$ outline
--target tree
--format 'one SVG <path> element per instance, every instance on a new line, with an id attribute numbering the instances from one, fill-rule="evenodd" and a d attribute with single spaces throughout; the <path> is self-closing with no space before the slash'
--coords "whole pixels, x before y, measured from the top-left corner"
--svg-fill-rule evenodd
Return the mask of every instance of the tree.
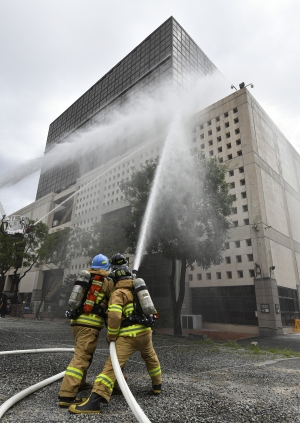
<path id="1" fill-rule="evenodd" d="M 0 295 L 3 291 L 5 282 L 5 277 L 7 273 L 14 264 L 14 241 L 12 237 L 5 235 L 1 232 L 0 233 Z"/>
<path id="2" fill-rule="evenodd" d="M 6 259 L 11 258 L 6 262 L 11 264 L 10 268 L 14 268 L 12 280 L 14 296 L 14 300 L 16 300 L 18 295 L 19 287 L 21 281 L 33 267 L 39 267 L 40 263 L 40 254 L 39 256 L 40 249 L 46 238 L 48 233 L 48 227 L 44 223 L 40 222 L 31 228 L 27 238 L 19 237 L 12 237 L 9 235 L 4 235 L 6 239 L 3 241 L 3 245 L 7 245 L 8 247 Z M 33 226 L 34 221 L 30 219 L 29 224 Z"/>
<path id="3" fill-rule="evenodd" d="M 182 156 L 175 162 L 171 160 L 162 175 L 162 180 L 159 187 L 155 204 L 152 214 L 154 217 L 149 228 L 148 239 L 145 249 L 148 253 L 155 252 L 160 252 L 173 263 L 170 278 L 170 288 L 175 336 L 182 334 L 180 315 L 185 293 L 185 281 L 186 269 L 193 266 L 195 260 L 204 270 L 223 261 L 222 254 L 225 242 L 231 223 L 227 218 L 231 213 L 233 197 L 229 192 L 229 187 L 225 180 L 226 166 L 219 164 L 216 159 L 206 159 L 202 153 L 194 151 L 191 156 L 187 154 Z M 136 247 L 142 220 L 146 207 L 152 183 L 157 166 L 156 161 L 147 161 L 140 171 L 133 172 L 131 180 L 122 183 L 120 188 L 124 191 L 126 199 L 131 204 L 131 212 L 130 223 L 127 227 L 128 240 L 132 248 Z M 176 296 L 176 275 L 175 270 L 176 260 L 180 261 L 181 265 L 178 296 Z"/>
<path id="4" fill-rule="evenodd" d="M 36 318 L 38 318 L 41 307 L 47 295 L 50 291 L 50 289 L 57 290 L 62 286 L 64 269 L 70 267 L 71 262 L 73 259 L 82 255 L 81 241 L 80 240 L 81 230 L 79 229 L 63 228 L 65 229 L 58 229 L 47 236 L 39 251 L 40 264 L 42 264 L 49 269 L 49 273 L 45 272 L 41 295 L 41 299 L 36 312 Z"/>

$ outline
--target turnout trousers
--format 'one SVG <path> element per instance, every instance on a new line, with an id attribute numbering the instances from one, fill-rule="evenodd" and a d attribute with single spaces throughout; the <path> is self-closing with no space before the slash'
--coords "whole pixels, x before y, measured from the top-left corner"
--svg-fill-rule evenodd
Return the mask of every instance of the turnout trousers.
<path id="1" fill-rule="evenodd" d="M 59 397 L 75 397 L 79 388 L 85 384 L 87 371 L 92 361 L 93 354 L 96 349 L 99 337 L 99 329 L 79 326 L 73 326 L 71 329 L 75 342 L 74 355 L 67 368 L 60 388 Z"/>
<path id="2" fill-rule="evenodd" d="M 161 384 L 162 380 L 160 364 L 152 343 L 152 331 L 147 331 L 137 334 L 137 337 L 123 336 L 119 336 L 116 341 L 116 350 L 120 367 L 123 369 L 127 361 L 135 351 L 139 351 L 146 365 L 150 377 L 152 381 L 152 385 L 157 385 Z M 96 378 L 92 392 L 95 392 L 100 395 L 108 401 L 110 400 L 116 379 L 113 368 L 110 356 L 109 356 L 101 373 Z"/>

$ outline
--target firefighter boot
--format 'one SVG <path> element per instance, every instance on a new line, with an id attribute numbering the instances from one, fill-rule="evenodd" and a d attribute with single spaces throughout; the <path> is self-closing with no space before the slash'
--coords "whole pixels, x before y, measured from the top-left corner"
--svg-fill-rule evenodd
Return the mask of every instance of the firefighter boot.
<path id="1" fill-rule="evenodd" d="M 69 409 L 70 412 L 76 414 L 99 414 L 100 412 L 100 408 L 101 396 L 94 392 L 92 392 L 91 396 L 84 402 L 79 405 L 75 405 L 75 404 L 70 406 Z"/>
<path id="2" fill-rule="evenodd" d="M 161 384 L 157 385 L 152 385 L 152 394 L 157 395 L 159 395 L 161 392 Z"/>
<path id="3" fill-rule="evenodd" d="M 87 400 L 86 399 L 86 398 L 68 397 L 58 397 L 59 399 L 59 407 L 63 408 L 67 408 L 71 405 L 74 404 L 76 405 L 81 403 Z"/>

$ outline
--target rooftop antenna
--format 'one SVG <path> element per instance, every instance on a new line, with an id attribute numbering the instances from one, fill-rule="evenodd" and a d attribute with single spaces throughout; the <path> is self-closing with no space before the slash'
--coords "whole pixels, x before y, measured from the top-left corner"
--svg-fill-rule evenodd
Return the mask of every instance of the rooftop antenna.
<path id="1" fill-rule="evenodd" d="M 245 88 L 249 86 L 252 88 L 254 88 L 254 85 L 251 83 L 250 83 L 246 85 L 245 84 L 244 82 L 243 82 L 239 84 L 239 87 L 240 89 Z M 237 88 L 233 85 L 231 85 L 231 89 L 233 89 L 237 90 Z"/>

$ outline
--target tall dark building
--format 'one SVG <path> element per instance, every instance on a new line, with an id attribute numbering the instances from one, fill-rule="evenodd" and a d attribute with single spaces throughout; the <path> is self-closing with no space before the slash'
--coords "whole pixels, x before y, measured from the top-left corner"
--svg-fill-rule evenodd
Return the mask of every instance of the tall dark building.
<path id="1" fill-rule="evenodd" d="M 172 16 L 151 34 L 76 101 L 52 123 L 50 124 L 45 153 L 56 143 L 63 142 L 72 132 L 98 122 L 104 122 L 106 118 L 114 108 L 119 107 L 132 95 L 138 91 L 150 88 L 159 82 L 171 79 L 174 84 L 187 88 L 192 84 L 195 77 L 212 73 L 217 70 L 215 66 Z M 36 200 L 51 192 L 55 192 L 75 183 L 77 178 L 86 172 L 72 161 L 67 161 L 63 166 L 47 171 L 41 171 Z M 93 162 L 89 164 L 89 170 L 101 165 L 101 158 L 94 157 Z"/>

